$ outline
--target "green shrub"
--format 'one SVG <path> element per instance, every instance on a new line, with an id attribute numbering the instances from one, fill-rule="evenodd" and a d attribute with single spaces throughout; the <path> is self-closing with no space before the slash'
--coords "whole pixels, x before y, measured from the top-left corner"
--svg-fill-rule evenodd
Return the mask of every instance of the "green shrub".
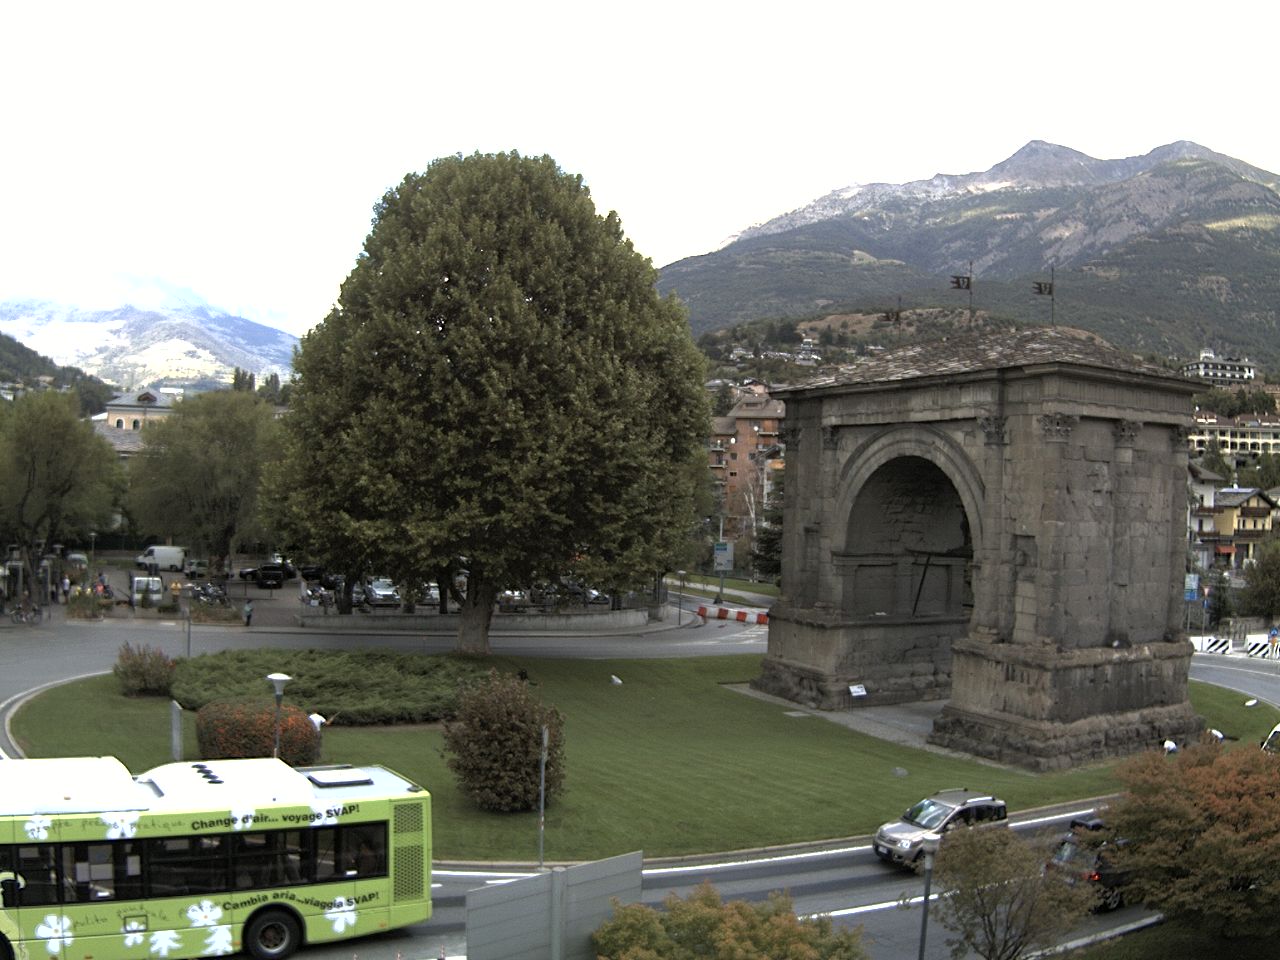
<path id="1" fill-rule="evenodd" d="M 103 608 L 96 596 L 89 592 L 83 591 L 76 593 L 72 593 L 68 598 L 66 608 L 67 616 L 74 619 L 96 619 L 102 615 Z"/>
<path id="2" fill-rule="evenodd" d="M 212 701 L 197 712 L 196 721 L 197 742 L 202 759 L 269 757 L 273 755 L 277 710 L 274 700 L 264 698 Z M 299 707 L 285 704 L 279 710 L 280 736 L 279 758 L 294 766 L 312 764 L 318 761 L 321 747 L 320 734 L 306 712 Z"/>
<path id="3" fill-rule="evenodd" d="M 456 719 L 444 723 L 443 739 L 449 767 L 456 775 L 462 788 L 482 810 L 506 812 L 535 810 L 539 803 L 542 727 L 548 728 L 548 747 L 544 786 L 548 801 L 562 789 L 564 778 L 563 716 L 553 707 L 546 707 L 533 696 L 527 681 L 491 670 L 488 676 L 468 686 L 459 697 Z"/>
<path id="4" fill-rule="evenodd" d="M 649 960 L 677 960 L 688 957 L 733 957 L 742 960 L 772 960 L 783 957 L 820 957 L 829 960 L 866 960 L 867 954 L 861 943 L 861 929 L 836 929 L 828 916 L 802 920 L 795 915 L 790 897 L 774 892 L 766 902 L 723 901 L 710 883 L 704 883 L 684 899 L 669 894 L 661 912 L 643 904 L 614 905 L 615 915 L 593 933 L 593 943 L 598 960 L 622 960 L 633 957 Z"/>
<path id="5" fill-rule="evenodd" d="M 122 692 L 127 696 L 150 695 L 169 696 L 177 663 L 158 649 L 147 646 L 133 647 L 127 642 L 120 648 L 113 672 L 120 682 Z"/>

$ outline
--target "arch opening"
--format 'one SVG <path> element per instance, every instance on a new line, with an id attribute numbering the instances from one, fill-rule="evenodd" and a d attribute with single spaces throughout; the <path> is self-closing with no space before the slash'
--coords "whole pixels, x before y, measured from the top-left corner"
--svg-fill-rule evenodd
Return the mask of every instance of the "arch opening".
<path id="1" fill-rule="evenodd" d="M 876 469 L 856 494 L 848 515 L 844 551 L 833 558 L 840 573 L 842 611 L 852 618 L 885 618 L 896 621 L 941 617 L 969 619 L 973 610 L 972 573 L 974 549 L 969 520 L 959 492 L 944 471 L 922 456 L 897 456 Z"/>

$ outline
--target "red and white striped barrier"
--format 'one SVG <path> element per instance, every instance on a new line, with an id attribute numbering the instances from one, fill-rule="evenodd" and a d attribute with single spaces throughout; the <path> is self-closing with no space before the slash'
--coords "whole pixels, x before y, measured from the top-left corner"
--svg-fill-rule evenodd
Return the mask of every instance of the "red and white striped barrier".
<path id="1" fill-rule="evenodd" d="M 738 622 L 749 622 L 759 624 L 768 624 L 768 613 L 749 613 L 743 610 L 733 611 L 723 607 L 708 608 L 707 606 L 698 606 L 697 615 L 706 620 L 710 619 L 725 620 L 734 620 Z"/>

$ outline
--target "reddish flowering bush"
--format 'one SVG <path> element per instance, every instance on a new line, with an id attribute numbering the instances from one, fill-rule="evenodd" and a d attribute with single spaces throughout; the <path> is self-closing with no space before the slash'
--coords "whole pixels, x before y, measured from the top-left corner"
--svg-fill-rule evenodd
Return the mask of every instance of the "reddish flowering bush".
<path id="1" fill-rule="evenodd" d="M 251 699 L 210 702 L 198 711 L 196 719 L 197 740 L 202 759 L 269 757 L 273 754 L 276 723 L 276 706 L 273 700 Z M 306 712 L 297 706 L 283 705 L 280 710 L 280 759 L 294 766 L 316 763 L 319 758 L 321 742 L 319 733 Z"/>

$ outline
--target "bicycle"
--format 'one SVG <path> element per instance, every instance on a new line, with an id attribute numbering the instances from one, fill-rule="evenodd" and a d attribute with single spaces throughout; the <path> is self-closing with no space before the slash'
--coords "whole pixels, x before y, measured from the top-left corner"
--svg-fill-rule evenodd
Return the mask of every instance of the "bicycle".
<path id="1" fill-rule="evenodd" d="M 34 624 L 38 622 L 42 619 L 42 611 L 38 606 L 28 605 L 19 605 L 12 610 L 11 615 L 12 621 L 16 624 Z"/>

